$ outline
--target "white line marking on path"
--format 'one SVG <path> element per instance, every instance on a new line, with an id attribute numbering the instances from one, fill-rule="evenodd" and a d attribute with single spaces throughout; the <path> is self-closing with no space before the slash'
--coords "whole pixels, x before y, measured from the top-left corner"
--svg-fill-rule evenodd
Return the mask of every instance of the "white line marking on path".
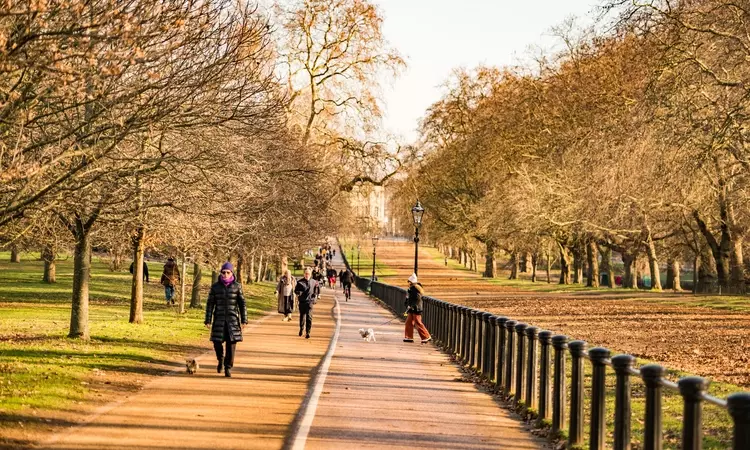
<path id="1" fill-rule="evenodd" d="M 303 406 L 303 411 L 300 422 L 290 446 L 290 450 L 304 450 L 308 435 L 315 416 L 318 404 L 327 376 L 330 365 L 336 346 L 340 331 L 341 317 L 339 302 L 337 297 L 334 293 L 334 309 L 336 317 L 336 322 L 334 334 L 329 344 L 326 354 L 318 372 L 316 374 L 312 392 L 308 400 Z"/>

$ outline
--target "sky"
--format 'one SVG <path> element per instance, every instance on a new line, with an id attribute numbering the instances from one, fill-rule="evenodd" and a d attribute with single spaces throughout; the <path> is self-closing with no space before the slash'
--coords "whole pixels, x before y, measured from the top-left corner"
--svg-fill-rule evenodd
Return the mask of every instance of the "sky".
<path id="1" fill-rule="evenodd" d="M 441 86 L 449 77 L 453 69 L 459 67 L 472 68 L 479 65 L 502 66 L 514 65 L 523 58 L 530 46 L 552 47 L 555 42 L 549 30 L 572 16 L 584 19 L 593 16 L 598 0 L 372 0 L 379 6 L 384 17 L 383 30 L 386 38 L 406 59 L 408 67 L 397 80 L 384 83 L 383 90 L 386 113 L 384 120 L 385 130 L 403 139 L 404 144 L 416 141 L 418 123 L 428 107 L 440 98 L 443 92 Z"/>

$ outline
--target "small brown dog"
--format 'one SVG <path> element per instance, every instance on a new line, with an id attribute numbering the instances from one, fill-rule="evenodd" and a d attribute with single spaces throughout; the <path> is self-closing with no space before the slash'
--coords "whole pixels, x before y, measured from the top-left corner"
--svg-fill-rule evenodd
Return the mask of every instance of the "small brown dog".
<path id="1" fill-rule="evenodd" d="M 186 367 L 187 373 L 192 375 L 192 374 L 196 373 L 199 368 L 199 364 L 196 359 L 186 359 Z"/>

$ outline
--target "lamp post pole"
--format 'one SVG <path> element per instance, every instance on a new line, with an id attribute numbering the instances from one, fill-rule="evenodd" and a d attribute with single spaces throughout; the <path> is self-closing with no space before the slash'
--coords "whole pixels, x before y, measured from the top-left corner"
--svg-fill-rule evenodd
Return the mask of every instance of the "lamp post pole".
<path id="1" fill-rule="evenodd" d="M 376 261 L 376 244 L 378 239 L 377 237 L 373 237 L 372 239 L 373 243 L 373 260 L 372 273 L 371 282 L 376 280 L 375 279 Z"/>
<path id="2" fill-rule="evenodd" d="M 357 249 L 357 275 L 359 278 L 360 270 L 360 247 L 358 244 Z"/>
<path id="3" fill-rule="evenodd" d="M 419 235 L 419 231 L 422 224 L 422 220 L 424 212 L 425 211 L 418 199 L 417 202 L 411 211 L 415 228 L 415 235 L 413 240 L 415 244 L 414 270 L 414 274 L 417 275 L 418 273 L 418 255 Z"/>
<path id="4" fill-rule="evenodd" d="M 415 246 L 414 267 L 414 274 L 418 276 L 418 256 L 419 234 L 419 227 L 415 227 L 415 235 L 414 240 Z"/>

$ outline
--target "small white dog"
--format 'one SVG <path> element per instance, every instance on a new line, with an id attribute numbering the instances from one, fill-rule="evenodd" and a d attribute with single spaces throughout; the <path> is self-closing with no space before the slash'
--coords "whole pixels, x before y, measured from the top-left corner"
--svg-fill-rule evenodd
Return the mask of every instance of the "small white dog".
<path id="1" fill-rule="evenodd" d="M 376 342 L 375 334 L 374 329 L 370 328 L 366 330 L 364 328 L 360 328 L 359 333 L 364 340 L 368 342 Z"/>

